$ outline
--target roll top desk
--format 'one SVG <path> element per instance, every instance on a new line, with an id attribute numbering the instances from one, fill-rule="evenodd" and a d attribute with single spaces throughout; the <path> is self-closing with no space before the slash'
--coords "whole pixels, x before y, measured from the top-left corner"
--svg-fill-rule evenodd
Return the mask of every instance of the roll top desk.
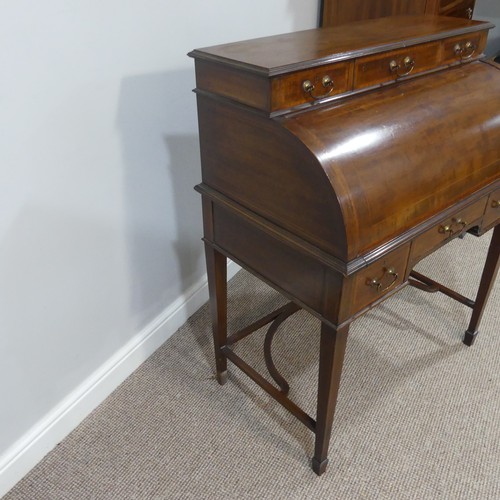
<path id="1" fill-rule="evenodd" d="M 326 469 L 328 448 L 349 327 L 353 320 L 408 284 L 428 292 L 442 292 L 473 310 L 463 342 L 472 345 L 489 293 L 497 273 L 500 248 L 500 67 L 481 58 L 491 24 L 455 18 L 423 16 L 406 16 L 376 19 L 333 28 L 323 28 L 195 50 L 189 54 L 195 59 L 202 174 L 202 183 L 195 188 L 202 194 L 204 232 L 217 376 L 222 385 L 226 380 L 228 358 L 316 434 L 313 470 L 319 475 Z M 275 367 L 271 354 L 272 338 L 280 323 L 301 308 L 321 319 L 317 417 L 311 418 L 288 397 L 288 385 Z M 467 231 L 479 236 L 495 228 L 476 300 L 469 299 L 412 269 L 421 259 Z M 240 331 L 227 335 L 226 266 L 227 256 L 289 298 L 289 304 Z M 232 344 L 270 322 L 263 351 L 273 383 L 254 370 L 230 348 Z"/>

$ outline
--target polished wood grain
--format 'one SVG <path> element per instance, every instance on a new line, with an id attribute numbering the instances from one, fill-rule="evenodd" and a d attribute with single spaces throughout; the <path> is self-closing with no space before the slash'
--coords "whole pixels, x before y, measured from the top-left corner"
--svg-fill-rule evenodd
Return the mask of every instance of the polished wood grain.
<path id="1" fill-rule="evenodd" d="M 215 100 L 203 95 L 198 95 L 198 119 L 202 132 L 200 136 L 201 158 L 204 166 L 202 174 L 203 183 L 294 234 L 300 234 L 304 240 L 333 255 L 341 255 L 346 252 L 346 242 L 342 232 L 337 231 L 341 208 L 331 188 L 326 182 L 325 172 L 318 167 L 317 161 L 299 139 L 295 138 L 280 124 L 248 109 Z"/>
<path id="2" fill-rule="evenodd" d="M 198 89 L 211 93 L 215 93 L 247 105 L 264 110 L 269 109 L 270 103 L 270 87 L 268 78 L 262 76 L 257 74 L 247 72 L 243 73 L 235 68 L 224 65 L 218 62 L 212 61 L 198 60 L 195 64 L 197 84 Z"/>
<path id="3" fill-rule="evenodd" d="M 333 28 L 313 29 L 193 50 L 189 55 L 197 60 L 206 60 L 217 61 L 228 66 L 267 76 L 274 76 L 333 62 L 376 53 L 443 38 L 473 32 L 487 30 L 493 27 L 491 23 L 446 17 L 430 16 L 401 16 L 359 22 Z"/>
<path id="4" fill-rule="evenodd" d="M 432 13 L 439 15 L 459 17 L 471 19 L 472 18 L 475 5 L 475 0 L 439 0 L 437 3 L 437 9 Z"/>
<path id="5" fill-rule="evenodd" d="M 375 19 L 346 29 L 303 32 L 191 52 L 196 63 L 202 182 L 196 189 L 202 194 L 204 231 L 217 377 L 221 384 L 226 380 L 228 359 L 316 434 L 312 469 L 320 476 L 326 469 L 330 439 L 350 323 L 409 284 L 424 292 L 442 293 L 474 310 L 464 342 L 473 343 L 497 271 L 499 258 L 500 126 L 498 99 L 500 92 L 500 67 L 479 60 L 489 24 L 430 17 Z M 316 420 L 309 415 L 288 396 L 289 383 L 276 371 L 270 346 L 275 329 L 301 307 L 321 320 L 321 333 Z M 467 231 L 479 235 L 496 226 L 475 302 L 412 269 L 425 256 Z M 230 258 L 291 300 L 288 305 L 227 336 L 226 258 Z M 274 383 L 270 382 L 231 349 L 234 343 L 272 321 L 263 350 Z M 410 77 L 387 78 L 388 61 L 414 56 L 416 65 Z M 336 87 L 324 85 L 324 76 L 331 76 Z M 304 79 L 316 86 L 304 94 Z"/>
<path id="6" fill-rule="evenodd" d="M 483 198 L 464 209 L 457 211 L 451 216 L 446 217 L 425 232 L 413 240 L 410 261 L 412 267 L 425 257 L 453 239 L 463 234 L 469 229 L 480 223 L 484 212 L 487 199 Z"/>
<path id="7" fill-rule="evenodd" d="M 227 340 L 227 260 L 225 255 L 218 251 L 210 245 L 206 243 L 205 248 L 209 294 L 211 298 L 210 302 L 212 323 L 212 328 L 215 351 L 216 369 L 216 374 L 218 382 L 222 385 L 227 381 L 227 360 L 222 351 L 222 347 L 226 344 Z M 207 240 L 212 240 L 214 237 L 214 219 L 213 214 L 214 204 L 208 199 L 203 199 L 204 234 Z"/>
<path id="8" fill-rule="evenodd" d="M 461 36 L 448 38 L 442 41 L 442 45 L 441 64 L 450 64 L 462 61 L 466 61 L 474 58 L 482 54 L 486 46 L 487 38 L 487 32 L 480 32 Z M 456 49 L 460 47 L 460 51 Z"/>
<path id="9" fill-rule="evenodd" d="M 389 51 L 379 54 L 359 58 L 356 60 L 355 79 L 354 85 L 357 89 L 376 85 L 400 79 L 403 76 L 414 76 L 422 72 L 428 71 L 440 65 L 440 42 L 431 42 L 397 50 Z M 404 60 L 409 57 L 413 63 L 408 69 L 404 67 Z M 400 67 L 396 70 L 391 70 L 391 62 L 395 61 Z"/>
<path id="10" fill-rule="evenodd" d="M 409 0 L 405 1 L 391 0 L 322 0 L 321 7 L 321 26 L 325 27 L 342 25 L 357 21 L 384 17 L 411 14 L 424 14 L 426 11 L 427 0 Z"/>
<path id="11" fill-rule="evenodd" d="M 348 314 L 344 317 L 339 318 L 343 321 L 347 319 L 370 304 L 378 300 L 389 291 L 396 288 L 405 281 L 405 276 L 410 248 L 409 243 L 387 254 L 381 259 L 362 270 L 348 279 L 353 283 L 346 283 L 346 291 L 342 299 L 346 303 Z"/>
<path id="12" fill-rule="evenodd" d="M 327 458 L 331 432 L 341 378 L 342 369 L 349 329 L 349 325 L 338 329 L 333 328 L 323 323 L 321 327 L 317 406 L 317 425 L 314 456 L 312 460 L 312 469 L 320 476 L 326 469 L 328 462 Z"/>
<path id="13" fill-rule="evenodd" d="M 389 24 L 396 33 L 408 22 L 408 17 L 398 18 L 395 24 L 383 19 L 356 24 L 349 32 L 359 31 L 357 38 L 338 37 L 346 29 L 324 30 L 310 30 L 297 34 L 310 49 L 311 40 L 318 44 L 317 59 L 306 64 L 294 62 L 302 54 L 297 42 L 284 45 L 281 51 L 276 50 L 276 64 L 281 57 L 278 67 L 265 67 L 269 62 L 267 52 L 262 54 L 256 41 L 243 42 L 235 47 L 231 44 L 219 47 L 196 50 L 189 54 L 196 57 L 197 92 L 220 96 L 266 112 L 270 117 L 286 113 L 294 108 L 301 109 L 359 92 L 381 84 L 394 83 L 402 78 L 411 79 L 424 72 L 435 71 L 448 65 L 468 63 L 482 57 L 490 23 L 472 23 L 446 18 L 417 17 L 412 28 L 416 37 L 402 41 L 386 35 Z M 238 60 L 226 59 L 218 53 L 246 59 L 250 54 L 256 64 L 244 64 Z M 271 44 L 281 39 L 290 42 L 290 35 L 271 37 Z M 327 47 L 329 57 L 319 57 Z M 376 45 L 368 46 L 376 40 Z M 409 59 L 411 66 L 406 66 Z"/>
<path id="14" fill-rule="evenodd" d="M 475 0 L 408 0 L 404 1 L 396 0 L 322 0 L 320 10 L 320 26 L 325 27 L 337 26 L 355 22 L 356 21 L 409 14 L 427 14 L 445 16 L 451 16 L 471 19 L 473 14 L 475 4 Z"/>
<path id="15" fill-rule="evenodd" d="M 330 97 L 350 91 L 353 87 L 353 79 L 354 63 L 351 61 L 329 64 L 276 77 L 271 80 L 271 98 L 270 111 L 274 111 L 291 108 L 306 103 L 313 103 L 321 96 Z M 315 87 L 313 92 L 309 93 L 304 91 L 303 85 L 307 80 Z M 321 83 L 324 77 L 330 78 L 332 82 L 331 87 L 326 87 Z"/>
<path id="16" fill-rule="evenodd" d="M 300 113 L 282 119 L 282 124 L 305 143 L 321 164 L 341 206 L 344 225 L 336 230 L 347 240 L 347 254 L 338 256 L 347 261 L 365 253 L 402 233 L 498 179 L 500 168 L 499 150 L 500 138 L 500 123 L 498 119 L 498 108 L 491 105 L 491 91 L 500 87 L 500 72 L 489 65 L 477 62 L 414 79 L 398 86 L 378 90 L 334 105 Z M 342 127 L 332 127 L 331 123 L 341 123 Z M 435 115 L 446 119 L 432 120 Z M 441 159 L 436 167 L 436 158 Z"/>
<path id="17" fill-rule="evenodd" d="M 214 240 L 220 248 L 224 249 L 228 256 L 242 265 L 248 268 L 274 286 L 279 286 L 281 292 L 288 297 L 294 297 L 301 305 L 310 310 L 321 312 L 323 307 L 325 266 L 316 260 L 304 255 L 285 244 L 278 239 L 266 234 L 249 222 L 243 220 L 230 211 L 221 207 L 215 207 L 215 235 Z M 335 312 L 338 307 L 338 301 L 335 306 L 330 304 L 333 320 L 337 319 Z M 342 278 L 338 274 L 331 277 L 337 280 L 334 286 L 339 286 Z"/>

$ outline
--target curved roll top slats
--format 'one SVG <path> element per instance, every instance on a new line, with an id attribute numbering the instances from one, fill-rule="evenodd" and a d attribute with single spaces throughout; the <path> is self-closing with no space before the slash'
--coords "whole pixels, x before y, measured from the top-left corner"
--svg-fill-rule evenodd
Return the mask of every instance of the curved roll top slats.
<path id="1" fill-rule="evenodd" d="M 322 108 L 295 114 L 282 119 L 282 124 L 302 141 L 320 162 L 338 199 L 341 208 L 347 239 L 347 255 L 338 257 L 350 260 L 388 241 L 500 178 L 500 72 L 498 68 L 487 63 L 478 62 L 427 76 L 389 88 L 381 89 Z"/>

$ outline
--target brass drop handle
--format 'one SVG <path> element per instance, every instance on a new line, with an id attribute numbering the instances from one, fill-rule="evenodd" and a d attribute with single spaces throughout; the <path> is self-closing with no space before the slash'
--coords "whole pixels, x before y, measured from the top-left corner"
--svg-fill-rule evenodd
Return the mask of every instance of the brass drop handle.
<path id="1" fill-rule="evenodd" d="M 466 60 L 471 58 L 475 52 L 477 48 L 475 44 L 469 41 L 468 41 L 464 44 L 457 43 L 454 47 L 455 54 L 460 57 L 461 60 Z"/>
<path id="2" fill-rule="evenodd" d="M 468 8 L 467 8 L 465 12 L 466 12 L 466 15 L 468 19 L 472 19 L 473 11 L 474 10 L 470 7 Z"/>
<path id="3" fill-rule="evenodd" d="M 324 94 L 318 95 L 314 95 L 315 86 L 310 80 L 306 80 L 302 83 L 302 87 L 305 93 L 309 94 L 312 98 L 316 100 L 321 99 L 329 95 L 333 91 L 334 85 L 333 81 L 330 76 L 326 75 L 322 78 L 321 83 L 324 88 L 329 89 Z"/>
<path id="4" fill-rule="evenodd" d="M 405 76 L 412 72 L 415 66 L 415 61 L 410 56 L 406 56 L 400 64 L 395 60 L 391 60 L 389 64 L 389 68 L 392 73 L 396 73 L 398 77 Z"/>
<path id="5" fill-rule="evenodd" d="M 493 200 L 491 203 L 491 207 L 494 208 L 498 208 L 500 205 L 500 201 L 498 200 Z"/>
<path id="6" fill-rule="evenodd" d="M 442 225 L 439 228 L 439 232 L 443 234 L 447 234 L 448 232 L 448 237 L 450 237 L 454 235 L 455 234 L 462 232 L 465 227 L 467 226 L 467 222 L 464 221 L 460 218 L 453 218 L 450 224 Z M 459 226 L 459 228 L 455 230 L 455 226 Z"/>
<path id="7" fill-rule="evenodd" d="M 391 267 L 387 268 L 384 268 L 384 274 L 380 279 L 376 278 L 368 278 L 366 282 L 367 285 L 375 288 L 380 293 L 384 292 L 388 290 L 394 286 L 399 276 L 395 269 Z M 383 288 L 383 281 L 387 281 L 385 276 L 388 276 L 388 284 Z"/>

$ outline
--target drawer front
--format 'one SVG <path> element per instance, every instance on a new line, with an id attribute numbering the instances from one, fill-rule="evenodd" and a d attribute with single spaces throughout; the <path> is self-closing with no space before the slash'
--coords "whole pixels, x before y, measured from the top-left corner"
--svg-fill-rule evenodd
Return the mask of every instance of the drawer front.
<path id="1" fill-rule="evenodd" d="M 352 316 L 372 303 L 380 299 L 389 293 L 404 281 L 410 245 L 407 244 L 383 257 L 357 273 L 352 278 L 352 296 L 350 314 Z"/>
<path id="2" fill-rule="evenodd" d="M 351 90 L 352 86 L 352 74 L 353 62 L 341 62 L 300 71 L 290 74 L 273 78 L 271 84 L 272 88 L 271 95 L 271 111 L 276 111 L 282 109 L 286 109 L 306 103 L 311 103 L 324 98 L 334 96 Z"/>
<path id="3" fill-rule="evenodd" d="M 472 19 L 475 4 L 475 0 L 440 0 L 438 11 L 438 15 L 446 16 L 459 17 L 470 19 Z"/>
<path id="4" fill-rule="evenodd" d="M 500 218 L 500 189 L 498 189 L 489 196 L 487 203 L 483 220 L 483 228 L 489 228 L 490 226 L 497 225 L 494 223 L 498 223 Z"/>
<path id="5" fill-rule="evenodd" d="M 420 260 L 434 250 L 463 233 L 480 220 L 484 212 L 486 201 L 484 198 L 458 212 L 452 216 L 448 217 L 418 237 L 413 241 L 410 262 L 409 270 Z"/>
<path id="6" fill-rule="evenodd" d="M 466 61 L 480 56 L 485 49 L 487 37 L 487 32 L 479 32 L 446 39 L 443 42 L 443 56 L 442 64 L 450 64 L 456 62 Z"/>
<path id="7" fill-rule="evenodd" d="M 437 67 L 439 63 L 439 52 L 440 46 L 439 42 L 432 42 L 374 55 L 360 58 L 356 61 L 355 76 L 355 88 L 363 88 L 394 81 L 405 76 L 412 75 Z"/>

